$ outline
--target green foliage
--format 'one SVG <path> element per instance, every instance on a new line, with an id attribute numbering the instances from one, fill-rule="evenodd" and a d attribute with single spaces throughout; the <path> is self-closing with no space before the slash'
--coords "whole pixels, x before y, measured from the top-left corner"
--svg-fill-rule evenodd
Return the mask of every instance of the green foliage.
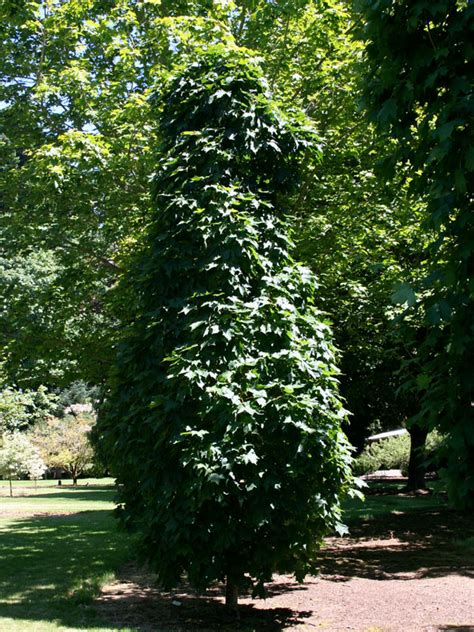
<path id="1" fill-rule="evenodd" d="M 18 254 L 0 257 L 0 343 L 3 353 L 3 369 L 9 380 L 24 388 L 37 389 L 41 383 L 56 386 L 70 383 L 80 372 L 95 377 L 101 374 L 95 355 L 96 348 L 104 334 L 104 319 L 99 310 L 91 310 L 86 306 L 74 279 L 77 272 L 77 263 L 66 264 L 53 250 L 28 250 Z M 98 306 L 101 289 L 95 282 L 90 290 L 96 293 L 94 305 Z M 70 293 L 79 292 L 75 301 L 71 302 Z M 1 248 L 8 253 L 9 247 Z M 87 283 L 83 277 L 81 284 Z"/>
<path id="2" fill-rule="evenodd" d="M 62 469 L 69 473 L 75 480 L 92 465 L 93 457 L 93 452 L 90 440 L 90 433 L 95 423 L 95 419 L 92 415 L 82 414 L 70 414 L 60 419 L 54 417 L 50 417 L 32 428 L 29 434 L 30 439 L 40 452 L 46 464 L 50 467 Z"/>
<path id="3" fill-rule="evenodd" d="M 379 441 L 370 442 L 359 456 L 354 460 L 354 470 L 358 475 L 371 473 L 380 470 L 397 469 L 406 470 L 408 466 L 410 447 L 410 436 L 407 434 L 399 437 L 393 437 Z"/>
<path id="4" fill-rule="evenodd" d="M 410 200 L 401 177 L 391 185 L 380 183 L 376 176 L 377 160 L 387 145 L 360 114 L 360 75 L 364 72 L 362 44 L 353 37 L 355 23 L 359 18 L 353 14 L 350 3 L 334 1 L 308 1 L 289 7 L 284 3 L 257 2 L 255 13 L 246 12 L 246 24 L 241 33 L 233 31 L 238 40 L 262 53 L 266 70 L 278 95 L 289 102 L 298 104 L 309 114 L 324 142 L 324 153 L 321 165 L 306 156 L 302 185 L 291 200 L 291 210 L 296 219 L 295 236 L 298 256 L 318 275 L 319 306 L 331 316 L 337 346 L 340 350 L 341 390 L 351 414 L 347 431 L 351 441 L 360 448 L 371 431 L 394 427 L 420 409 L 412 395 L 400 397 L 397 392 L 404 377 L 397 375 L 401 358 L 410 356 L 412 349 L 398 333 L 398 323 L 393 318 L 401 309 L 392 305 L 392 295 L 397 294 L 402 279 L 416 281 L 423 273 L 422 244 L 426 242 L 428 233 L 420 227 L 424 206 Z"/>
<path id="5" fill-rule="evenodd" d="M 2 212 L 0 216 L 0 345 L 9 382 L 29 389 L 44 383 L 61 389 L 79 378 L 99 385 L 108 371 L 123 320 L 134 295 L 120 277 L 126 277 L 151 221 L 150 181 L 156 164 L 152 149 L 158 140 L 155 111 L 163 106 L 157 96 L 151 109 L 150 90 L 154 82 L 161 83 L 183 58 L 207 42 L 237 43 L 257 51 L 272 88 L 281 100 L 302 107 L 315 124 L 326 145 L 322 164 L 318 152 L 306 154 L 302 185 L 286 203 L 295 217 L 296 254 L 318 275 L 319 306 L 333 319 L 336 346 L 341 350 L 341 391 L 351 412 L 349 431 L 351 440 L 361 447 L 370 430 L 395 426 L 420 410 L 412 382 L 425 375 L 416 352 L 423 320 L 417 315 L 406 334 L 392 318 L 408 304 L 428 294 L 420 282 L 427 266 L 421 247 L 432 238 L 433 226 L 420 228 L 425 205 L 408 197 L 404 171 L 389 186 L 376 179 L 377 160 L 388 145 L 359 114 L 360 75 L 364 73 L 363 45 L 353 37 L 360 19 L 344 0 L 205 2 L 134 2 L 123 0 L 39 4 L 29 0 L 18 7 L 16 3 L 3 3 L 0 31 L 0 139 Z M 435 302 L 429 318 L 443 318 L 453 312 L 447 302 Z M 406 374 L 399 373 L 401 358 L 417 358 Z M 408 396 L 396 395 L 401 382 L 409 383 Z"/>
<path id="6" fill-rule="evenodd" d="M 8 387 L 3 389 L 0 395 L 0 433 L 11 431 L 26 425 L 28 423 L 27 406 L 31 401 L 29 397 L 20 391 Z"/>
<path id="7" fill-rule="evenodd" d="M 5 306 L 2 323 L 6 341 L 0 339 L 10 381 L 27 388 L 45 382 L 60 388 L 79 378 L 98 385 L 107 373 L 122 320 L 132 298 L 120 278 L 127 275 L 135 251 L 139 249 L 151 217 L 149 182 L 155 168 L 152 148 L 157 142 L 156 120 L 148 99 L 153 81 L 162 82 L 177 64 L 201 45 L 211 42 L 237 43 L 257 51 L 272 88 L 281 100 L 302 107 L 315 123 L 326 145 L 322 164 L 317 152 L 306 155 L 302 186 L 286 204 L 295 217 L 296 256 L 318 274 L 319 306 L 330 315 L 341 356 L 341 389 L 351 411 L 350 438 L 360 446 L 371 428 L 394 427 L 414 407 L 395 395 L 400 380 L 392 375 L 406 349 L 390 335 L 393 307 L 389 304 L 396 282 L 419 277 L 419 246 L 425 237 L 418 228 L 419 206 L 408 204 L 403 186 L 380 187 L 374 175 L 376 157 L 382 152 L 373 128 L 359 115 L 357 79 L 361 71 L 362 44 L 352 38 L 355 20 L 348 3 L 337 0 L 256 0 L 241 2 L 111 2 L 70 0 L 65 4 L 52 2 L 43 10 L 34 2 L 25 2 L 22 10 L 5 11 L 0 40 L 0 100 L 9 105 L 0 111 L 1 150 L 5 168 L 0 174 L 4 211 L 0 218 L 0 239 L 9 262 L 3 276 L 0 265 L 0 300 Z"/>
<path id="8" fill-rule="evenodd" d="M 10 387 L 6 387 L 0 391 L 0 435 L 5 432 L 11 432 L 24 429 L 29 425 L 32 425 L 46 417 L 52 411 L 55 406 L 56 398 L 54 394 L 47 391 L 44 386 L 40 386 L 36 391 L 29 390 L 25 391 Z"/>
<path id="9" fill-rule="evenodd" d="M 417 306 L 425 331 L 424 341 L 413 363 L 414 384 L 420 388 L 423 405 L 417 420 L 448 435 L 448 463 L 445 473 L 451 498 L 462 506 L 472 506 L 474 502 L 474 436 L 472 420 L 472 402 L 474 398 L 474 379 L 472 371 L 472 359 L 474 352 L 474 296 L 472 282 L 474 259 L 474 233 L 472 188 L 474 164 L 472 160 L 473 135 L 472 68 L 474 53 L 471 36 L 474 28 L 474 6 L 470 3 L 454 3 L 448 0 L 431 3 L 424 0 L 396 2 L 365 0 L 359 2 L 364 19 L 362 35 L 367 47 L 366 104 L 383 133 L 399 141 L 385 162 L 390 173 L 400 161 L 405 167 L 413 195 L 426 199 L 428 216 L 426 225 L 435 235 L 428 249 L 430 275 L 426 278 L 421 300 Z"/>
<path id="10" fill-rule="evenodd" d="M 198 588 L 226 576 L 237 584 L 252 583 L 259 592 L 275 570 L 294 572 L 299 580 L 312 569 L 323 535 L 338 527 L 340 515 L 339 497 L 350 487 L 350 456 L 340 425 L 345 413 L 337 394 L 336 370 L 329 327 L 314 306 L 315 280 L 310 271 L 294 263 L 289 253 L 288 224 L 280 205 L 298 178 L 298 157 L 305 151 L 318 151 L 314 133 L 300 115 L 284 116 L 273 102 L 254 58 L 236 48 L 211 47 L 172 79 L 165 92 L 154 99 L 165 104 L 160 119 L 161 144 L 155 183 L 155 212 L 144 251 L 139 255 L 129 283 L 134 291 L 134 313 L 124 338 L 96 435 L 120 484 L 121 522 L 140 531 L 143 550 L 166 586 L 178 582 L 184 570 Z"/>
<path id="11" fill-rule="evenodd" d="M 359 475 L 371 473 L 378 470 L 399 469 L 405 474 L 407 474 L 410 455 L 410 436 L 408 433 L 403 435 L 381 440 L 370 442 L 358 457 L 354 461 L 354 472 Z M 426 465 L 428 469 L 433 468 L 437 469 L 439 454 L 443 447 L 446 439 L 436 431 L 434 431 L 428 434 L 424 451 Z"/>

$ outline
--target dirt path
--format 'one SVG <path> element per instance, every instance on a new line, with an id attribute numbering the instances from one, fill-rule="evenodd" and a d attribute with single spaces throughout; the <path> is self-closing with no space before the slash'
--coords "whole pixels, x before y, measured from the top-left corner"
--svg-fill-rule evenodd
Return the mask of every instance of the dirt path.
<path id="1" fill-rule="evenodd" d="M 463 548 L 458 536 L 474 537 L 473 521 L 461 513 L 432 511 L 414 516 L 409 514 L 392 515 L 357 527 L 349 538 L 328 540 L 322 555 L 320 576 L 308 579 L 302 586 L 285 576 L 278 576 L 268 588 L 269 595 L 265 601 L 241 598 L 241 623 L 229 622 L 224 611 L 222 594 L 217 589 L 200 598 L 188 589 L 165 594 L 155 587 L 152 576 L 131 567 L 125 570 L 121 578 L 105 588 L 98 601 L 97 607 L 102 615 L 116 627 L 127 625 L 135 630 L 173 632 L 240 630 L 244 632 L 284 631 L 305 632 L 320 630 L 328 632 L 432 632 L 439 631 L 474 632 L 474 564 L 471 548 Z"/>

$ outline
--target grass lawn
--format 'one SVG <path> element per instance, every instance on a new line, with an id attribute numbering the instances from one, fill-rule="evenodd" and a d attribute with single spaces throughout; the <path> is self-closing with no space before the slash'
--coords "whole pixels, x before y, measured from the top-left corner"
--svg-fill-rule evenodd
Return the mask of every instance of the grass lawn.
<path id="1" fill-rule="evenodd" d="M 130 557 L 130 543 L 127 537 L 116 529 L 115 521 L 112 515 L 114 491 L 111 480 L 81 481 L 77 488 L 64 484 L 59 487 L 55 481 L 39 481 L 36 490 L 32 482 L 14 482 L 14 498 L 9 498 L 8 482 L 0 481 L 0 632 L 47 632 L 59 630 L 99 630 L 103 632 L 114 630 L 100 621 L 91 603 L 103 584 L 113 578 L 114 574 Z"/>
<path id="2" fill-rule="evenodd" d="M 447 502 L 444 496 L 431 493 L 424 495 L 403 494 L 403 488 L 406 483 L 392 481 L 381 484 L 372 481 L 367 488 L 362 490 L 365 494 L 365 500 L 351 499 L 345 501 L 344 521 L 349 525 L 361 523 L 399 512 L 408 513 L 418 513 L 446 509 Z"/>

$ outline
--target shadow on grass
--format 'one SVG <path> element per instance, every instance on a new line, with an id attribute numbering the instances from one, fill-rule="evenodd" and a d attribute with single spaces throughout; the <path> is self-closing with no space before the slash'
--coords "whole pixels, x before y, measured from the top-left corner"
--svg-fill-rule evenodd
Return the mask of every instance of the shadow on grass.
<path id="1" fill-rule="evenodd" d="M 116 490 L 112 487 L 96 488 L 98 487 L 80 488 L 71 486 L 71 487 L 63 491 L 55 491 L 51 493 L 36 493 L 28 497 L 38 499 L 56 500 L 60 498 L 78 501 L 110 501 L 114 499 L 116 495 Z"/>
<path id="2" fill-rule="evenodd" d="M 26 518 L 13 521 L 1 531 L 0 566 L 0 617 L 41 621 L 57 620 L 65 625 L 77 628 L 89 625 L 98 617 L 89 605 L 99 589 L 102 581 L 129 558 L 129 541 L 117 532 L 111 512 L 94 510 L 63 516 L 47 516 Z"/>
<path id="3" fill-rule="evenodd" d="M 304 623 L 313 613 L 303 608 L 272 608 L 271 597 L 305 590 L 307 586 L 285 581 L 269 585 L 269 600 L 260 609 L 245 601 L 240 607 L 240 622 L 230 619 L 222 602 L 222 592 L 218 587 L 201 597 L 187 587 L 168 593 L 158 590 L 152 576 L 127 568 L 121 577 L 96 600 L 101 584 L 130 559 L 130 541 L 126 535 L 118 531 L 110 510 L 94 510 L 63 516 L 40 516 L 15 520 L 0 532 L 0 616 L 9 619 L 36 622 L 54 620 L 61 626 L 77 630 L 93 627 L 119 630 L 176 632 L 207 631 L 276 632 Z M 440 577 L 455 574 L 474 577 L 471 550 L 458 545 L 474 536 L 474 517 L 445 509 L 440 501 L 432 498 L 372 498 L 361 511 L 356 507 L 353 516 L 350 538 L 331 540 L 321 557 L 321 571 L 326 580 L 347 581 L 355 577 L 374 579 L 412 579 L 416 577 Z M 58 492 L 65 497 L 103 500 L 105 491 L 113 493 L 109 486 L 102 489 L 75 489 Z M 372 516 L 364 519 L 364 511 Z"/>
<path id="4" fill-rule="evenodd" d="M 221 594 L 218 588 L 203 597 L 186 588 L 166 594 L 153 585 L 153 575 L 147 584 L 137 583 L 135 590 L 126 590 L 107 599 L 107 593 L 95 601 L 105 579 L 112 580 L 113 573 L 130 559 L 130 543 L 126 535 L 117 530 L 111 512 L 94 510 L 63 516 L 40 516 L 15 520 L 1 532 L 0 567 L 0 618 L 36 622 L 56 621 L 59 625 L 74 629 L 99 628 L 172 632 L 198 630 L 229 630 L 277 632 L 304 621 L 312 613 L 288 608 L 269 608 L 257 609 L 248 603 L 240 606 L 240 622 L 230 618 L 219 598 Z M 295 584 L 272 586 L 270 595 L 305 588 Z M 179 608 L 172 603 L 177 599 L 181 602 Z"/>
<path id="5" fill-rule="evenodd" d="M 363 518 L 363 510 L 359 510 L 361 517 L 352 521 L 349 538 L 333 539 L 322 553 L 321 572 L 325 579 L 336 581 L 347 581 L 355 577 L 379 580 L 391 579 L 408 580 L 416 578 L 432 578 L 456 575 L 474 578 L 474 562 L 472 554 L 467 556 L 462 543 L 474 535 L 474 517 L 466 513 L 454 511 L 442 506 L 437 499 L 405 497 L 393 497 L 390 512 L 372 514 L 369 506 L 367 513 L 369 517 Z"/>

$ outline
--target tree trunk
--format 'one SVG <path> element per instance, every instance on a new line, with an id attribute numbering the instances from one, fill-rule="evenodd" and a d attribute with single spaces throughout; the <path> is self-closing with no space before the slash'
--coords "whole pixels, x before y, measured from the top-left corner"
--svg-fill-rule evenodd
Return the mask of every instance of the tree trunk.
<path id="1" fill-rule="evenodd" d="M 226 608 L 234 613 L 238 616 L 238 587 L 234 580 L 227 575 L 226 584 L 226 593 L 225 602 Z"/>
<path id="2" fill-rule="evenodd" d="M 11 497 L 13 497 L 12 488 L 12 481 L 13 480 L 9 479 L 10 496 Z"/>
<path id="3" fill-rule="evenodd" d="M 76 486 L 77 486 L 78 482 L 78 478 L 76 474 L 74 477 L 73 475 L 73 485 Z"/>
<path id="4" fill-rule="evenodd" d="M 425 456 L 424 451 L 428 429 L 415 424 L 408 428 L 411 440 L 409 464 L 408 467 L 408 475 L 407 490 L 412 491 L 426 488 L 425 477 Z"/>

